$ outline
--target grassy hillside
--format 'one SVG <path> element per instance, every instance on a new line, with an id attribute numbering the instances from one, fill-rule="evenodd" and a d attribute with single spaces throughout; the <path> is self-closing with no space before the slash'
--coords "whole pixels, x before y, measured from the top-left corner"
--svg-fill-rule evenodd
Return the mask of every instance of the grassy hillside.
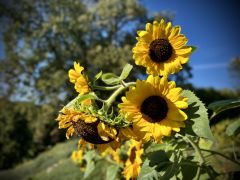
<path id="1" fill-rule="evenodd" d="M 68 141 L 63 143 L 59 143 L 49 150 L 40 154 L 39 156 L 32 160 L 24 163 L 20 165 L 13 169 L 9 170 L 0 171 L 0 179 L 3 180 L 17 180 L 15 179 L 32 180 L 68 180 L 81 179 L 82 175 L 78 167 L 71 161 L 70 156 L 72 151 L 77 148 L 77 140 Z"/>

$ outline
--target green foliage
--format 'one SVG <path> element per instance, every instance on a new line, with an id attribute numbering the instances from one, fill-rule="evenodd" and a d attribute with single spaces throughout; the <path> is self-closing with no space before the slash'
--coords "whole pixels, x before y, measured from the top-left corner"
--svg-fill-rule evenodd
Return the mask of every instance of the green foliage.
<path id="1" fill-rule="evenodd" d="M 102 75 L 102 81 L 106 84 L 110 85 L 114 85 L 118 84 L 122 81 L 126 79 L 129 75 L 133 67 L 132 65 L 128 64 L 126 64 L 123 69 L 120 76 L 118 76 L 113 73 L 106 73 Z"/>
<path id="2" fill-rule="evenodd" d="M 95 151 L 89 151 L 83 156 L 85 156 L 86 162 L 87 163 L 85 172 L 84 173 L 84 178 L 87 178 L 95 169 L 95 165 L 94 161 L 95 155 Z"/>
<path id="3" fill-rule="evenodd" d="M 208 108 L 212 110 L 213 112 L 212 118 L 220 113 L 229 109 L 231 109 L 235 108 L 240 107 L 240 99 L 233 99 L 229 100 L 225 100 L 214 102 L 208 105 Z"/>
<path id="4" fill-rule="evenodd" d="M 114 85 L 119 84 L 120 80 L 121 81 L 119 77 L 113 73 L 105 73 L 101 76 L 103 77 L 101 78 L 104 83 L 110 85 Z"/>
<path id="5" fill-rule="evenodd" d="M 154 143 L 150 144 L 148 148 L 146 149 L 146 153 L 143 159 L 145 159 L 138 179 L 146 179 L 150 180 L 161 179 L 186 179 L 184 180 L 191 179 L 215 179 L 218 175 L 214 169 L 213 170 L 211 166 L 207 165 L 209 162 L 205 160 L 204 164 L 200 165 L 200 160 L 194 157 L 197 155 L 192 151 L 192 147 L 188 146 L 188 142 L 183 139 L 177 139 L 172 138 L 170 140 L 165 139 L 164 143 L 159 145 Z M 197 143 L 196 146 L 200 146 Z"/>
<path id="6" fill-rule="evenodd" d="M 38 151 L 42 151 L 46 146 L 58 141 L 62 138 L 61 135 L 57 129 L 54 119 L 56 118 L 56 110 L 51 106 L 47 104 L 40 106 L 38 106 L 30 102 L 11 102 L 7 100 L 0 99 L 0 130 L 0 143 L 1 147 L 0 150 L 1 154 L 0 163 L 0 168 L 9 168 L 27 158 L 35 156 Z M 51 133 L 49 129 L 52 129 Z"/>
<path id="7" fill-rule="evenodd" d="M 188 120 L 186 122 L 186 127 L 184 130 L 185 133 L 188 134 L 196 136 L 201 137 L 207 138 L 212 140 L 214 139 L 210 128 L 209 121 L 208 117 L 207 110 L 204 105 L 194 93 L 190 91 L 186 90 L 185 89 L 182 93 L 182 96 L 187 97 L 189 106 L 186 110 L 185 112 L 186 112 L 188 116 Z"/>
<path id="8" fill-rule="evenodd" d="M 239 118 L 235 118 L 237 119 L 225 119 L 220 122 L 216 124 L 212 127 L 212 131 L 216 140 L 214 142 L 210 143 L 210 147 L 209 142 L 205 143 L 209 145 L 206 146 L 206 144 L 205 147 L 200 147 L 202 148 L 218 152 L 210 156 L 208 155 L 212 153 L 210 153 L 206 151 L 204 154 L 207 158 L 206 159 L 209 163 L 215 170 L 216 171 L 221 174 L 218 179 L 229 179 L 233 177 L 234 173 L 240 171 L 240 164 L 238 160 L 237 162 L 237 158 L 240 157 L 240 150 L 239 152 L 240 146 L 240 134 L 237 134 L 230 137 L 227 133 L 226 135 L 226 131 L 229 125 L 239 120 Z M 225 157 L 221 156 L 224 155 Z"/>
<path id="9" fill-rule="evenodd" d="M 123 69 L 121 74 L 119 78 L 122 80 L 125 80 L 129 75 L 133 67 L 132 65 L 128 64 L 126 64 Z"/>
<path id="10" fill-rule="evenodd" d="M 32 155 L 34 148 L 31 146 L 33 146 L 32 141 L 32 133 L 29 126 L 28 125 L 28 121 L 27 112 L 22 108 L 27 108 L 31 104 L 29 103 L 20 103 L 17 105 L 21 105 L 21 109 L 17 107 L 16 106 L 17 103 L 11 103 L 2 99 L 1 98 L 0 105 L 0 127 L 1 131 L 0 132 L 0 155 L 1 153 L 0 160 L 0 169 L 5 168 L 9 168 L 23 160 L 23 157 L 28 157 Z M 13 110 L 16 113 L 12 113 Z"/>
<path id="11" fill-rule="evenodd" d="M 226 134 L 229 136 L 238 135 L 240 132 L 240 118 L 236 119 L 238 120 L 232 120 L 235 122 L 230 123 L 226 129 Z"/>
<path id="12" fill-rule="evenodd" d="M 68 180 L 77 179 L 81 179 L 83 175 L 80 171 L 79 169 L 70 159 L 71 152 L 76 148 L 77 141 L 75 140 L 73 141 L 68 141 L 64 143 L 60 143 L 53 147 L 52 149 L 42 153 L 34 159 L 30 161 L 25 162 L 22 164 L 11 170 L 8 170 L 0 171 L 0 179 L 10 180 L 23 179 L 32 179 L 57 180 L 61 180 L 70 179 Z"/>
<path id="13" fill-rule="evenodd" d="M 107 170 L 106 179 L 111 180 L 116 180 L 117 178 L 117 176 L 119 171 L 119 167 L 120 169 L 119 165 L 114 164 L 109 166 L 108 166 Z"/>
<path id="14" fill-rule="evenodd" d="M 188 46 L 192 48 L 191 53 L 195 52 L 197 49 L 197 47 L 193 46 Z"/>

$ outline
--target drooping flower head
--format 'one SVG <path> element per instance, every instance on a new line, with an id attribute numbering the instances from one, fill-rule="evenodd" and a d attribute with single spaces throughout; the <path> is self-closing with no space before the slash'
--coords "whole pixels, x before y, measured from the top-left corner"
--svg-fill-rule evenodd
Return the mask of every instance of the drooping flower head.
<path id="1" fill-rule="evenodd" d="M 74 108 L 70 108 L 64 107 L 60 112 L 60 113 L 56 120 L 59 121 L 59 127 L 60 129 L 65 128 L 67 128 L 66 136 L 68 140 L 74 133 L 79 136 L 83 139 L 82 141 L 92 144 L 97 146 L 97 147 L 100 151 L 103 149 L 108 147 L 109 145 L 113 147 L 113 148 L 117 148 L 118 143 L 117 134 L 118 134 L 117 130 L 113 127 L 106 124 L 102 121 L 99 120 L 99 118 L 93 115 L 86 112 L 75 110 Z"/>
<path id="2" fill-rule="evenodd" d="M 146 24 L 146 30 L 138 31 L 138 35 L 137 39 L 138 41 L 136 45 L 133 49 L 133 58 L 136 64 L 146 67 L 147 73 L 156 76 L 156 75 L 167 76 L 168 74 L 172 74 L 182 69 L 182 64 L 187 63 L 192 50 L 192 47 L 185 46 L 188 40 L 183 34 L 179 34 L 181 29 L 180 26 L 172 27 L 171 22 L 165 23 L 165 21 L 161 19 L 160 23 L 154 20 L 153 24 L 149 23 Z"/>
<path id="3" fill-rule="evenodd" d="M 132 178 L 136 178 L 139 174 L 141 170 L 141 166 L 142 162 L 141 155 L 143 154 L 142 143 L 134 140 L 130 140 L 130 145 L 127 153 L 128 157 L 127 162 L 126 160 L 125 165 L 123 173 L 124 177 L 128 180 Z"/>
<path id="4" fill-rule="evenodd" d="M 166 78 L 164 78 L 149 76 L 146 81 L 137 80 L 136 87 L 131 87 L 129 91 L 126 93 L 126 97 L 122 97 L 123 103 L 119 104 L 120 111 L 126 115 L 127 119 L 133 123 L 133 128 L 134 132 L 139 138 L 146 142 L 153 138 L 157 142 L 161 142 L 162 136 L 170 136 L 172 130 L 178 132 L 181 127 L 185 127 L 184 121 L 187 119 L 187 115 L 180 109 L 186 109 L 188 106 L 187 102 L 187 98 L 181 96 L 182 89 L 177 87 L 174 81 L 168 82 Z"/>
<path id="5" fill-rule="evenodd" d="M 75 62 L 74 63 L 74 69 L 70 69 L 68 74 L 69 76 L 70 82 L 74 84 L 75 86 L 76 91 L 81 95 L 85 94 L 91 91 L 90 90 L 90 89 L 88 81 L 87 76 L 84 75 L 82 71 L 84 70 L 84 67 L 80 66 L 80 64 Z"/>

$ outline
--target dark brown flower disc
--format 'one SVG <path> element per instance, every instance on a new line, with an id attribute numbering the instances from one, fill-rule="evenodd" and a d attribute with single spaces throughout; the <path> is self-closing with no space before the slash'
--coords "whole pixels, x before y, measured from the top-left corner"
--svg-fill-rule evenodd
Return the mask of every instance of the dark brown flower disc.
<path id="1" fill-rule="evenodd" d="M 166 103 L 165 99 L 159 96 L 151 96 L 147 98 L 143 101 L 143 102 L 141 106 L 141 112 L 151 118 L 152 121 L 150 122 L 158 122 L 162 120 L 167 116 L 168 108 L 167 101 Z"/>
<path id="2" fill-rule="evenodd" d="M 163 62 L 167 61 L 172 55 L 173 51 L 173 49 L 171 45 L 168 40 L 164 39 L 155 39 L 155 40 L 151 42 L 149 49 L 149 55 L 152 61 L 157 62 L 155 63 Z"/>
<path id="3" fill-rule="evenodd" d="M 93 144 L 105 144 L 110 142 L 114 140 L 113 139 L 109 139 L 109 141 L 106 141 L 102 140 L 98 133 L 97 127 L 99 123 L 99 120 L 95 122 L 91 123 L 86 123 L 83 119 L 82 121 L 81 119 L 76 122 L 72 121 L 73 126 L 76 134 L 81 137 L 86 141 Z"/>
<path id="4" fill-rule="evenodd" d="M 131 150 L 130 154 L 129 159 L 132 164 L 135 162 L 136 156 L 136 151 L 137 151 L 136 147 L 133 147 Z"/>

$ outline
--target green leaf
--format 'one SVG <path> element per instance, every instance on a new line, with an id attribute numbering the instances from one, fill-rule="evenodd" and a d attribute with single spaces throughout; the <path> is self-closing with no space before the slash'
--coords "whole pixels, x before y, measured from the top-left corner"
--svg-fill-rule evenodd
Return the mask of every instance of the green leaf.
<path id="1" fill-rule="evenodd" d="M 79 95 L 77 98 L 77 102 L 75 102 L 79 104 L 85 100 L 90 99 L 98 99 L 98 98 L 94 92 L 90 92 L 90 93 L 83 95 Z"/>
<path id="2" fill-rule="evenodd" d="M 102 75 L 103 74 L 101 70 L 99 73 L 95 75 L 94 80 L 95 81 L 99 79 Z"/>
<path id="3" fill-rule="evenodd" d="M 209 124 L 209 122 L 207 110 L 204 105 L 196 95 L 192 92 L 188 90 L 184 90 L 182 93 L 182 96 L 188 98 L 188 107 L 185 111 L 188 116 L 188 118 L 185 122 L 186 126 L 183 131 L 184 132 L 191 135 L 206 138 L 212 140 L 214 140 Z"/>
<path id="4" fill-rule="evenodd" d="M 119 83 L 121 80 L 118 76 L 113 73 L 105 73 L 101 76 L 103 77 L 101 78 L 103 82 L 109 85 L 114 85 L 119 84 Z"/>
<path id="5" fill-rule="evenodd" d="M 230 136 L 236 135 L 240 133 L 240 118 L 236 120 L 227 127 L 226 132 L 227 135 Z"/>
<path id="6" fill-rule="evenodd" d="M 170 179 L 179 172 L 180 168 L 180 163 L 182 158 L 183 157 L 178 154 L 173 154 L 174 156 L 173 162 L 171 162 L 165 170 L 160 173 L 160 179 L 168 180 Z"/>
<path id="7" fill-rule="evenodd" d="M 95 156 L 95 152 L 93 151 L 88 151 L 84 156 L 84 157 L 86 161 L 86 168 L 84 174 L 84 178 L 86 178 L 92 173 L 95 168 L 94 158 Z"/>
<path id="8" fill-rule="evenodd" d="M 158 178 L 158 173 L 156 169 L 155 168 L 157 167 L 154 167 L 150 166 L 150 160 L 148 159 L 146 159 L 143 164 L 141 170 L 140 174 L 139 175 L 138 180 L 151 180 L 155 179 L 157 180 Z"/>
<path id="9" fill-rule="evenodd" d="M 124 67 L 120 76 L 120 79 L 123 80 L 127 78 L 131 71 L 133 67 L 132 65 L 128 64 L 127 63 Z"/>
<path id="10" fill-rule="evenodd" d="M 183 160 L 181 163 L 181 170 L 178 176 L 180 179 L 185 180 L 194 179 L 195 175 L 196 176 L 198 168 L 198 166 L 197 162 L 190 161 L 188 160 Z"/>
<path id="11" fill-rule="evenodd" d="M 122 71 L 121 75 L 120 76 L 120 77 L 116 75 L 113 73 L 106 73 L 102 74 L 102 81 L 107 84 L 110 85 L 115 85 L 121 83 L 119 82 L 127 78 L 132 69 L 133 66 L 129 64 L 126 64 Z"/>
<path id="12" fill-rule="evenodd" d="M 146 159 L 143 164 L 141 170 L 140 174 L 138 179 L 141 180 L 148 180 L 159 179 L 159 172 L 168 166 L 169 163 L 171 163 L 168 158 L 165 152 L 161 150 L 160 151 L 156 151 L 152 152 L 146 154 Z"/>
<path id="13" fill-rule="evenodd" d="M 210 104 L 209 104 L 208 108 L 212 110 L 213 112 L 212 118 L 220 113 L 229 109 L 240 107 L 240 99 L 230 99 L 228 100 L 223 100 L 214 102 Z"/>
<path id="14" fill-rule="evenodd" d="M 78 109 L 79 107 L 80 105 L 81 107 L 81 102 L 85 101 L 83 100 L 92 99 L 98 99 L 98 98 L 94 92 L 90 92 L 90 93 L 83 95 L 79 95 L 71 101 L 64 107 L 69 108 L 73 108 Z"/>
<path id="15" fill-rule="evenodd" d="M 109 180 L 116 180 L 118 174 L 119 166 L 115 164 L 113 165 L 112 165 L 107 168 L 106 179 Z"/>
<path id="16" fill-rule="evenodd" d="M 191 53 L 195 52 L 197 49 L 197 47 L 193 46 L 187 46 L 192 48 Z"/>
<path id="17" fill-rule="evenodd" d="M 107 176 L 111 178 L 114 176 L 110 176 L 110 173 L 109 176 L 107 174 L 109 173 L 107 169 L 107 167 L 111 167 L 112 165 L 112 163 L 110 163 L 104 159 L 98 159 L 95 164 L 94 167 L 94 168 L 89 175 L 85 178 L 83 179 L 88 180 L 99 180 L 108 179 Z M 114 180 L 117 180 L 118 179 L 117 174 L 116 175 Z M 95 151 L 95 155 L 96 157 L 96 153 Z M 111 169 L 114 170 L 114 169 L 115 168 Z"/>

